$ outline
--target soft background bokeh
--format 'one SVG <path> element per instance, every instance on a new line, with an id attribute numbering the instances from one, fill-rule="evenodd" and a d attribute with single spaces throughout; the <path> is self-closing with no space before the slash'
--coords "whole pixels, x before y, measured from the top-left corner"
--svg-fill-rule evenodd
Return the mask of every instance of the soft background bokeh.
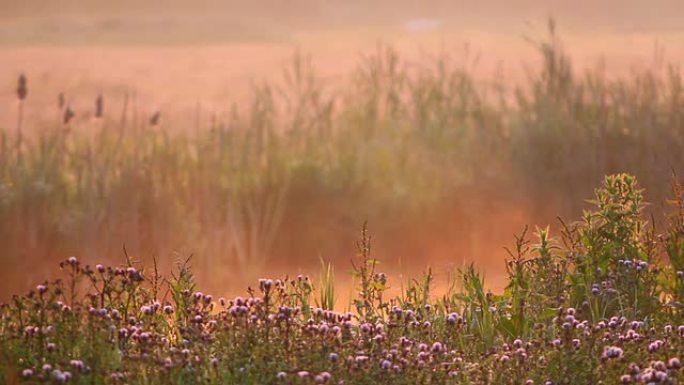
<path id="1" fill-rule="evenodd" d="M 88 263 L 122 258 L 122 247 L 148 266 L 155 256 L 165 270 L 177 259 L 191 253 L 201 286 L 216 293 L 235 292 L 260 275 L 317 274 L 321 258 L 335 264 L 338 278 L 345 279 L 361 224 L 368 219 L 382 268 L 406 279 L 431 265 L 441 277 L 467 261 L 477 261 L 495 289 L 507 246 L 526 224 L 556 225 L 555 216 L 576 219 L 604 173 L 622 171 L 637 174 L 657 215 L 661 210 L 672 171 L 681 173 L 684 162 L 684 99 L 679 64 L 684 56 L 684 5 L 677 1 L 505 1 L 476 4 L 464 1 L 425 2 L 223 1 L 38 1 L 0 2 L 0 123 L 3 135 L 0 170 L 0 238 L 2 263 L 0 297 L 27 288 L 50 274 L 55 262 L 73 254 Z M 19 106 L 14 89 L 20 73 L 27 75 L 30 93 L 23 103 L 23 126 L 27 139 L 21 153 L 13 146 Z M 94 100 L 100 93 L 104 98 L 105 117 L 94 118 Z M 67 105 L 77 115 L 65 125 L 63 117 Z M 556 19 L 555 35 L 549 34 L 548 17 Z M 160 124 L 149 122 L 160 111 Z"/>

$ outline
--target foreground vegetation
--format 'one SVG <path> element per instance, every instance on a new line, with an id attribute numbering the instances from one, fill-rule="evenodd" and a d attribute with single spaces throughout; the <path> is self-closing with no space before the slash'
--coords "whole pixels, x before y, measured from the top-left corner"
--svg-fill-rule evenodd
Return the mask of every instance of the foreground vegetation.
<path id="1" fill-rule="evenodd" d="M 600 68 L 576 71 L 552 28 L 549 38 L 534 44 L 542 60 L 518 85 L 499 78 L 490 83 L 476 81 L 468 65 L 447 54 L 409 64 L 386 46 L 363 59 L 348 81 L 333 89 L 317 78 L 309 61 L 300 54 L 286 70 L 283 83 L 257 85 L 252 95 L 203 127 L 174 127 L 163 112 L 143 114 L 130 98 L 121 106 L 116 95 L 59 95 L 55 109 L 43 113 L 50 118 L 34 127 L 21 121 L 25 101 L 41 91 L 39 81 L 25 77 L 18 90 L 18 126 L 0 128 L 0 242 L 3 246 L 3 262 L 21 269 L 40 269 L 47 277 L 49 263 L 62 255 L 119 255 L 123 243 L 133 255 L 159 255 L 163 264 L 174 251 L 197 255 L 193 261 L 199 281 L 216 286 L 228 277 L 204 272 L 235 271 L 248 276 L 275 259 L 307 258 L 314 264 L 325 244 L 324 255 L 342 257 L 361 220 L 370 220 L 379 239 L 430 236 L 433 243 L 493 226 L 480 224 L 492 202 L 500 202 L 523 212 L 579 215 L 585 198 L 604 174 L 628 172 L 637 176 L 655 203 L 663 201 L 671 169 L 684 173 L 684 87 L 678 67 L 655 66 L 618 79 Z M 12 269 L 0 269 L 0 279 L 8 287 L 25 287 Z M 77 98 L 93 99 L 93 111 L 74 110 L 71 103 Z M 403 252 L 404 243 L 383 242 L 387 254 Z M 446 233 L 446 223 L 460 223 L 462 228 Z M 431 224 L 423 219 L 441 216 Z"/>
<path id="2" fill-rule="evenodd" d="M 508 286 L 503 294 L 486 293 L 483 278 L 472 265 L 462 269 L 455 287 L 439 299 L 431 296 L 431 274 L 412 281 L 400 296 L 388 299 L 386 293 L 390 280 L 371 256 L 371 241 L 365 227 L 358 245 L 359 255 L 353 262 L 358 291 L 347 312 L 335 308 L 335 287 L 331 271 L 326 268 L 318 286 L 308 277 L 262 279 L 241 298 L 216 298 L 197 290 L 187 261 L 180 263 L 176 273 L 168 280 L 130 260 L 122 267 L 90 265 L 72 256 L 60 264 L 65 278 L 41 284 L 25 296 L 16 296 L 0 310 L 0 373 L 5 383 L 156 384 L 234 383 L 245 384 L 582 384 L 678 383 L 684 376 L 680 362 L 684 348 L 684 188 L 674 182 L 675 197 L 667 227 L 657 232 L 642 219 L 643 199 L 634 177 L 624 174 L 609 176 L 596 192 L 594 211 L 587 211 L 580 221 L 566 225 L 557 239 L 541 228 L 533 244 L 523 232 L 510 251 Z"/>

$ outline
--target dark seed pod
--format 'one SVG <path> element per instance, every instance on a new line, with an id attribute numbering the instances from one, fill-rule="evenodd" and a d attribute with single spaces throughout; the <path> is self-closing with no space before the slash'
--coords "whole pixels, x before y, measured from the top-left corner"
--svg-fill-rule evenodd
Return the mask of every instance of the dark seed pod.
<path id="1" fill-rule="evenodd" d="M 155 126 L 159 124 L 161 115 L 159 111 L 157 111 L 151 116 L 149 121 L 150 125 Z"/>
<path id="2" fill-rule="evenodd" d="M 27 89 L 27 79 L 25 75 L 21 74 L 18 79 L 17 94 L 18 99 L 20 100 L 24 100 L 26 98 L 28 90 Z"/>
<path id="3" fill-rule="evenodd" d="M 96 99 L 95 104 L 95 117 L 98 118 L 102 118 L 103 116 L 104 110 L 103 97 L 100 93 Z"/>
<path id="4" fill-rule="evenodd" d="M 63 118 L 63 122 L 64 124 L 68 124 L 75 116 L 75 112 L 72 110 L 70 106 L 67 106 L 64 112 Z"/>

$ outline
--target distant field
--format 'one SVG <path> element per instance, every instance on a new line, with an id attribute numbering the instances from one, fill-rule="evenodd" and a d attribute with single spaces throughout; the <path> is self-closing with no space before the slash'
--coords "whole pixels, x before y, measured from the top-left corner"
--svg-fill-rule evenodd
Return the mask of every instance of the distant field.
<path id="1" fill-rule="evenodd" d="M 17 75 L 24 71 L 35 81 L 27 119 L 51 118 L 55 95 L 63 91 L 80 110 L 88 107 L 94 94 L 102 92 L 120 100 L 126 92 L 136 93 L 138 106 L 145 110 L 164 109 L 179 126 L 189 126 L 198 104 L 205 114 L 226 114 L 230 103 L 242 98 L 253 83 L 280 80 L 283 67 L 297 49 L 311 56 L 318 74 L 326 82 L 338 85 L 345 82 L 361 56 L 372 53 L 378 43 L 391 44 L 410 63 L 447 51 L 484 83 L 499 77 L 510 81 L 523 79 L 525 65 L 538 65 L 533 48 L 526 38 L 539 39 L 546 35 L 546 17 L 555 15 L 567 50 L 578 68 L 592 67 L 601 62 L 612 75 L 626 74 L 634 69 L 653 66 L 658 61 L 680 63 L 684 57 L 684 28 L 671 19 L 680 11 L 678 4 L 664 2 L 640 13 L 637 5 L 612 8 L 607 3 L 594 11 L 585 14 L 563 2 L 549 3 L 537 8 L 534 1 L 519 1 L 508 7 L 467 6 L 456 2 L 419 7 L 399 3 L 390 10 L 380 4 L 369 9 L 353 2 L 343 6 L 312 2 L 296 2 L 290 7 L 275 4 L 264 13 L 245 5 L 207 1 L 212 12 L 184 9 L 182 5 L 162 7 L 151 1 L 145 6 L 121 3 L 117 6 L 94 2 L 88 6 L 64 1 L 60 7 L 32 2 L 7 8 L 0 18 L 0 85 L 10 91 Z M 13 123 L 11 93 L 0 93 L 0 125 Z M 296 13 L 298 7 L 308 10 L 307 16 Z"/>

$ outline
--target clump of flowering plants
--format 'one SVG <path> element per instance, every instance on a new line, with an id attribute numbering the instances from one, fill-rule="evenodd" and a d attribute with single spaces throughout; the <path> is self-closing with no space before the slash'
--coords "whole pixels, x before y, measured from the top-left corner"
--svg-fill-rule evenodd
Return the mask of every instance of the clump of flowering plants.
<path id="1" fill-rule="evenodd" d="M 608 177 L 596 194 L 597 211 L 586 212 L 581 222 L 566 224 L 559 240 L 551 237 L 548 229 L 538 230 L 536 244 L 521 234 L 507 262 L 510 283 L 502 294 L 487 293 L 482 275 L 472 265 L 459 272 L 460 290 L 453 290 L 439 299 L 430 296 L 431 272 L 412 282 L 398 298 L 386 297 L 388 279 L 371 256 L 370 238 L 364 225 L 358 260 L 352 263 L 359 286 L 352 312 L 334 311 L 334 289 L 329 265 L 318 289 L 307 276 L 262 279 L 242 297 L 218 298 L 198 290 L 186 260 L 167 281 L 129 261 L 123 266 L 89 265 L 73 256 L 60 263 L 65 278 L 39 284 L 27 294 L 14 297 L 0 308 L 0 377 L 6 383 L 77 384 L 594 384 L 676 384 L 684 377 L 681 361 L 684 350 L 683 263 L 684 251 L 684 214 L 681 187 L 675 183 L 675 208 L 662 235 L 648 229 L 642 217 L 642 196 L 633 177 L 621 174 Z"/>

